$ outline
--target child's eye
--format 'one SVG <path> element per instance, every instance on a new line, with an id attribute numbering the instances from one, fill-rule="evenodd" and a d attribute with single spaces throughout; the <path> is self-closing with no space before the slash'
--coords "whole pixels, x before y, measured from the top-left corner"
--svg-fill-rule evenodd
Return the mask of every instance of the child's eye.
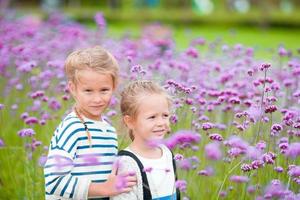
<path id="1" fill-rule="evenodd" d="M 88 89 L 83 90 L 86 92 L 91 92 L 93 90 Z"/>
<path id="2" fill-rule="evenodd" d="M 164 114 L 163 116 L 164 118 L 168 118 L 169 116 L 169 114 Z"/>
<path id="3" fill-rule="evenodd" d="M 105 88 L 101 89 L 101 91 L 102 93 L 106 93 L 110 91 L 110 89 L 106 88 Z"/>
<path id="4" fill-rule="evenodd" d="M 154 119 L 155 117 L 156 116 L 151 116 L 147 119 Z"/>

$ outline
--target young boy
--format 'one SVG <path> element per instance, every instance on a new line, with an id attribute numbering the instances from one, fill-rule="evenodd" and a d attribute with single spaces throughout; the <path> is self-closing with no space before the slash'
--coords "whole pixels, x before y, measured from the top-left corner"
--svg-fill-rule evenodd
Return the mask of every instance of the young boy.
<path id="1" fill-rule="evenodd" d="M 113 196 L 125 192 L 129 192 L 136 183 L 136 177 L 132 176 L 127 173 L 121 175 L 122 181 L 126 182 L 125 187 L 121 188 L 116 187 L 119 175 L 117 177 L 115 167 L 113 166 L 117 153 L 117 136 L 114 128 L 100 117 L 101 115 L 108 106 L 118 81 L 118 64 L 114 57 L 106 50 L 98 46 L 96 47 L 75 51 L 68 56 L 65 63 L 65 70 L 68 80 L 68 87 L 75 101 L 73 111 L 66 116 L 57 128 L 51 140 L 47 161 L 44 168 L 46 199 L 92 199 L 98 197 L 102 197 L 99 199 L 108 199 L 109 196 Z"/>

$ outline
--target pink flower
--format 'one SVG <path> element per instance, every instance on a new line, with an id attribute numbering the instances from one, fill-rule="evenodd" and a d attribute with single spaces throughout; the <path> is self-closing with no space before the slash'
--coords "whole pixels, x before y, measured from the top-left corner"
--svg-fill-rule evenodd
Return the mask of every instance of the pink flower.
<path id="1" fill-rule="evenodd" d="M 250 179 L 246 176 L 240 176 L 234 175 L 230 177 L 230 180 L 237 183 L 242 183 L 250 181 L 248 180 Z"/>
<path id="2" fill-rule="evenodd" d="M 175 183 L 175 187 L 179 189 L 180 191 L 185 192 L 187 187 L 187 182 L 184 180 L 177 180 Z"/>
<path id="3" fill-rule="evenodd" d="M 177 145 L 187 144 L 191 145 L 193 143 L 199 143 L 201 139 L 201 138 L 200 134 L 196 133 L 192 131 L 185 130 L 181 130 L 175 133 L 165 141 L 166 147 L 167 145 L 170 149 L 174 149 Z"/>
<path id="4" fill-rule="evenodd" d="M 220 149 L 220 144 L 218 143 L 210 143 L 205 146 L 205 154 L 208 159 L 213 160 L 220 160 L 222 157 L 222 151 Z"/>
<path id="5" fill-rule="evenodd" d="M 289 147 L 285 155 L 294 159 L 299 156 L 300 156 L 300 143 L 291 143 L 289 146 Z"/>
<path id="6" fill-rule="evenodd" d="M 94 18 L 95 21 L 98 27 L 101 28 L 101 29 L 106 27 L 106 21 L 104 17 L 102 12 L 97 12 Z"/>
<path id="7" fill-rule="evenodd" d="M 215 133 L 211 134 L 210 133 L 209 137 L 211 140 L 218 141 L 223 141 L 223 137 L 219 134 Z"/>

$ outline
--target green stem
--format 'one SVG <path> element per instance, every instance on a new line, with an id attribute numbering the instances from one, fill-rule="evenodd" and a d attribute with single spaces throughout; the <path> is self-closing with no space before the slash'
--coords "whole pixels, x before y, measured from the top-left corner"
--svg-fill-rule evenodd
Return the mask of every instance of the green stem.
<path id="1" fill-rule="evenodd" d="M 267 69 L 265 69 L 264 74 L 264 80 L 262 94 L 261 98 L 260 111 L 259 123 L 258 130 L 256 134 L 255 141 L 255 143 L 257 143 L 260 136 L 261 126 L 263 114 L 263 105 L 265 90 L 265 84 L 266 86 L 265 80 L 266 82 Z"/>
<path id="2" fill-rule="evenodd" d="M 225 182 L 229 175 L 243 162 L 241 161 L 239 162 L 232 168 L 230 170 L 225 176 L 223 180 L 217 195 L 217 198 L 216 199 L 218 200 L 220 195 L 220 193 L 222 190 Z"/>
<path id="3" fill-rule="evenodd" d="M 290 175 L 288 181 L 287 186 L 287 190 L 289 190 L 291 178 L 291 177 Z M 294 159 L 293 164 L 294 165 L 296 160 L 297 159 Z"/>

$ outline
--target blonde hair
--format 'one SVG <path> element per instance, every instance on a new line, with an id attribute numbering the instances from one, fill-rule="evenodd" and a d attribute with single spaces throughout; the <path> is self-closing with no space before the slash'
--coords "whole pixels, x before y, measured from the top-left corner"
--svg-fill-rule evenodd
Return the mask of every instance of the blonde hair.
<path id="1" fill-rule="evenodd" d="M 78 71 L 87 69 L 91 69 L 101 73 L 107 73 L 111 75 L 113 80 L 114 87 L 116 87 L 118 80 L 119 67 L 117 62 L 113 55 L 103 48 L 99 46 L 94 46 L 96 47 L 87 48 L 79 50 L 77 50 L 71 53 L 67 58 L 64 66 L 65 70 L 68 80 L 74 82 L 72 83 L 76 83 L 78 72 Z"/>
<path id="2" fill-rule="evenodd" d="M 163 88 L 157 84 L 151 81 L 143 80 L 137 80 L 139 81 L 134 81 L 128 84 L 121 93 L 121 100 L 120 104 L 121 112 L 123 117 L 127 115 L 135 119 L 137 116 L 140 103 L 140 98 L 143 97 L 147 97 L 147 95 L 152 94 L 159 94 L 165 96 L 168 102 L 169 108 L 171 105 L 171 98 Z M 133 130 L 129 130 L 129 135 L 131 140 L 133 141 L 134 137 L 132 131 Z"/>

